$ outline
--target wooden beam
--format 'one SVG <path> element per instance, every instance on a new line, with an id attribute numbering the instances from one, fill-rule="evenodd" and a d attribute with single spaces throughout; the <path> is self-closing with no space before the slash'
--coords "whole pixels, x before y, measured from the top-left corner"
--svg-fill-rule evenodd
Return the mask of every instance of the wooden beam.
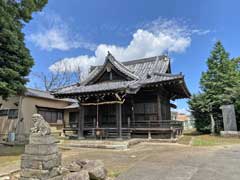
<path id="1" fill-rule="evenodd" d="M 116 98 L 120 101 L 121 101 L 121 99 L 119 95 L 117 94 L 119 93 L 115 93 Z"/>

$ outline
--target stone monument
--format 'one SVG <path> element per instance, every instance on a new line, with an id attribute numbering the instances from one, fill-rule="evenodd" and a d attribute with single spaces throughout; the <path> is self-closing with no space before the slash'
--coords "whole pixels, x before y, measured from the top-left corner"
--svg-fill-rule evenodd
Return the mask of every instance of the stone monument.
<path id="1" fill-rule="evenodd" d="M 223 119 L 224 127 L 224 131 L 237 131 L 236 117 L 235 112 L 234 105 L 222 105 L 220 108 L 222 109 Z"/>
<path id="2" fill-rule="evenodd" d="M 230 104 L 232 105 L 223 105 L 219 108 L 222 109 L 223 120 L 224 126 L 224 131 L 220 131 L 221 135 L 225 136 L 238 135 L 237 128 L 236 117 L 235 112 L 234 105 Z"/>
<path id="3" fill-rule="evenodd" d="M 40 114 L 33 114 L 32 119 L 34 125 L 31 129 L 29 140 L 29 144 L 25 146 L 25 152 L 21 158 L 21 175 L 20 180 L 28 180 L 32 179 L 37 180 L 47 180 L 45 179 L 54 180 L 58 180 L 62 179 L 61 164 L 61 155 L 58 151 L 58 146 L 57 148 L 56 140 L 51 134 L 51 130 L 49 125 L 43 118 Z"/>

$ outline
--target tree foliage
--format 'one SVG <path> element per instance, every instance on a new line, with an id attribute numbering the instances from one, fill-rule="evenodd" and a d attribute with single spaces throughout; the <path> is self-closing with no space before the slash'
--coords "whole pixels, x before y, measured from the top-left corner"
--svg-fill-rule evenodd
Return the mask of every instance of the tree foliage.
<path id="1" fill-rule="evenodd" d="M 25 23 L 29 22 L 32 18 L 32 13 L 41 10 L 47 2 L 47 0 L 0 0 L 0 96 L 5 99 L 9 96 L 22 93 L 25 89 L 24 85 L 27 81 L 26 77 L 29 73 L 31 68 L 33 65 L 33 59 L 30 54 L 24 42 L 24 35 L 22 29 Z"/>
<path id="2" fill-rule="evenodd" d="M 198 130 L 203 131 L 210 130 L 211 124 L 210 115 L 212 114 L 216 125 L 215 128 L 219 132 L 223 127 L 222 113 L 219 107 L 224 104 L 234 104 L 236 109 L 237 117 L 239 120 L 240 116 L 240 83 L 239 58 L 231 59 L 230 60 L 229 55 L 225 50 L 220 41 L 215 44 L 213 51 L 207 61 L 208 70 L 202 73 L 202 76 L 200 81 L 201 93 L 193 96 L 189 102 L 190 108 L 192 113 L 196 120 L 196 126 Z"/>

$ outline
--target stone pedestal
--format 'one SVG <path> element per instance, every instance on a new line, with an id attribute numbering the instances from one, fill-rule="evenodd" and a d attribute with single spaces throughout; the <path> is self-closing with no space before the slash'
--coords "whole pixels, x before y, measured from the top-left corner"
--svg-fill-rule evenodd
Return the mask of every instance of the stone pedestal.
<path id="1" fill-rule="evenodd" d="M 224 127 L 224 131 L 237 131 L 236 117 L 235 112 L 234 105 L 222 105 L 220 108 L 222 109 L 223 119 Z"/>
<path id="2" fill-rule="evenodd" d="M 226 137 L 240 137 L 240 132 L 236 131 L 220 131 L 220 135 Z"/>
<path id="3" fill-rule="evenodd" d="M 61 155 L 58 151 L 58 146 L 57 148 L 56 140 L 53 136 L 49 135 L 41 136 L 34 134 L 30 134 L 29 144 L 25 146 L 25 153 L 22 155 L 21 160 L 21 180 L 28 180 L 32 179 L 41 180 L 51 179 L 58 180 L 62 179 L 61 172 Z"/>

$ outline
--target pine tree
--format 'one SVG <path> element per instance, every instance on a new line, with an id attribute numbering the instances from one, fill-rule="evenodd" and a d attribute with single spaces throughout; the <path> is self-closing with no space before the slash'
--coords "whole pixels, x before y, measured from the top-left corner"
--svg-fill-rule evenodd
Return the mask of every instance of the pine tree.
<path id="1" fill-rule="evenodd" d="M 202 73 L 202 76 L 200 82 L 202 92 L 198 95 L 193 96 L 189 102 L 190 108 L 193 113 L 195 117 L 197 122 L 203 120 L 199 117 L 204 117 L 208 119 L 207 122 L 210 124 L 204 124 L 207 126 L 203 129 L 211 128 L 211 124 L 215 124 L 215 130 L 219 131 L 223 128 L 222 113 L 219 107 L 224 104 L 231 104 L 231 103 L 235 104 L 238 118 L 240 109 L 239 105 L 240 103 L 239 89 L 240 83 L 239 59 L 230 59 L 228 54 L 225 50 L 220 41 L 218 41 L 215 45 L 213 50 L 210 56 L 207 61 L 208 70 Z M 211 119 L 215 121 L 211 123 Z"/>
<path id="2" fill-rule="evenodd" d="M 5 99 L 9 96 L 22 93 L 25 89 L 24 85 L 25 85 L 27 81 L 26 77 L 30 72 L 30 70 L 33 65 L 33 59 L 30 54 L 24 42 L 24 35 L 22 29 L 25 24 L 31 20 L 33 12 L 41 10 L 47 2 L 47 0 L 0 0 L 0 96 Z"/>

